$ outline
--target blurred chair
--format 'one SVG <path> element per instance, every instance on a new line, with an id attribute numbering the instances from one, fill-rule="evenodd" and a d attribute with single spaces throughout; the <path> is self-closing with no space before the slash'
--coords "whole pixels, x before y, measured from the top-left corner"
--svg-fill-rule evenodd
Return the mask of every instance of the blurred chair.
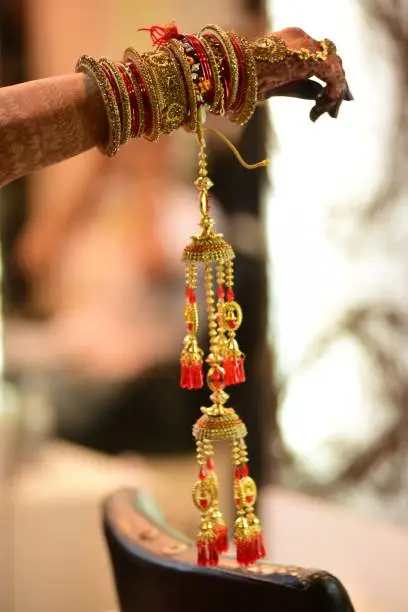
<path id="1" fill-rule="evenodd" d="M 336 578 L 325 572 L 263 563 L 245 570 L 240 569 L 232 557 L 223 559 L 219 568 L 199 568 L 195 563 L 195 545 L 166 525 L 158 509 L 149 497 L 137 491 L 123 490 L 109 497 L 104 507 L 104 526 L 114 572 L 121 612 L 191 612 L 219 612 L 249 609 L 264 612 L 271 610 L 275 612 L 353 612 L 354 608 L 344 587 Z"/>

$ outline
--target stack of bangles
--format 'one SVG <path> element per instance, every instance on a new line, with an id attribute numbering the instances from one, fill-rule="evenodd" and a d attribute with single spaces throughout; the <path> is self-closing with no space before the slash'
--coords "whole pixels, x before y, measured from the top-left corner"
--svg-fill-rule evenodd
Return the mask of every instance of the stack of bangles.
<path id="1" fill-rule="evenodd" d="M 264 40 L 264 46 L 251 44 L 241 35 L 213 25 L 206 26 L 196 35 L 184 35 L 179 33 L 175 25 L 169 25 L 164 28 L 154 27 L 149 29 L 156 49 L 140 55 L 134 48 L 127 48 L 122 62 L 114 62 L 105 57 L 96 60 L 88 56 L 81 56 L 75 71 L 86 73 L 95 80 L 102 96 L 109 124 L 109 132 L 106 141 L 99 149 L 108 156 L 114 156 L 121 146 L 133 138 L 143 137 L 150 141 L 155 141 L 163 134 L 169 134 L 182 126 L 192 132 L 197 132 L 205 109 L 216 115 L 226 115 L 232 121 L 244 126 L 253 115 L 257 101 L 257 79 L 256 60 L 267 59 L 274 62 L 284 61 L 288 56 L 308 50 L 291 51 L 281 39 L 274 37 Z M 330 52 L 335 51 L 334 45 L 328 41 L 322 41 L 320 59 L 325 60 Z"/>

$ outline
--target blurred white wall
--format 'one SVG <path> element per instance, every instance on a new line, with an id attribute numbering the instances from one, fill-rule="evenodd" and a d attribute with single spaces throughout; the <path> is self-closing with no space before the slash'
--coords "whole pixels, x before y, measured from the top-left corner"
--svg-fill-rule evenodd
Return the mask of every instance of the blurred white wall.
<path id="1" fill-rule="evenodd" d="M 370 373 L 368 361 L 352 339 L 345 338 L 299 375 L 294 374 L 307 348 L 316 336 L 327 328 L 351 305 L 384 301 L 404 307 L 408 297 L 408 287 L 405 261 L 408 255 L 408 215 L 398 206 L 384 218 L 365 229 L 359 229 L 355 215 L 370 199 L 384 180 L 395 113 L 396 76 L 392 66 L 390 51 L 381 33 L 375 30 L 361 10 L 358 0 L 290 0 L 269 0 L 275 31 L 294 24 L 318 39 L 327 37 L 335 41 L 342 56 L 355 101 L 344 104 L 337 122 L 326 116 L 313 125 L 307 118 L 310 106 L 307 102 L 279 99 L 270 103 L 277 140 L 271 171 L 273 188 L 268 197 L 266 211 L 272 285 L 271 333 L 277 346 L 279 370 L 283 378 L 289 377 L 288 391 L 281 407 L 280 417 L 285 440 L 305 470 L 323 481 L 332 479 L 350 455 L 339 450 L 337 442 L 345 442 L 351 454 L 379 434 L 393 416 L 392 412 L 383 410 L 377 398 L 377 382 Z"/>

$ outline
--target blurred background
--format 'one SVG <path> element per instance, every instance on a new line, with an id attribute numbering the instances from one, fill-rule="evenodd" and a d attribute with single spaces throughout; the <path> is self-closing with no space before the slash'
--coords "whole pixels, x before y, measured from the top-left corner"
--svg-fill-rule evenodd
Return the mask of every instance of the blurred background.
<path id="1" fill-rule="evenodd" d="M 158 1 L 148 4 L 117 1 L 2 0 L 0 5 L 1 85 L 71 72 L 80 54 L 119 56 L 128 44 L 148 50 L 151 41 L 136 28 L 175 21 L 183 31 L 193 31 L 209 22 L 241 30 L 248 38 L 295 24 L 317 39 L 327 37 L 337 42 L 356 102 L 344 106 L 337 122 L 325 117 L 315 125 L 308 121 L 309 103 L 277 98 L 259 110 L 245 131 L 222 120 L 214 121 L 249 161 L 271 157 L 270 171 L 246 172 L 222 144 L 208 139 L 217 224 L 237 250 L 236 293 L 246 315 L 239 342 L 247 355 L 248 383 L 232 392 L 232 400 L 248 425 L 252 471 L 259 484 L 271 559 L 297 564 L 320 565 L 340 575 L 362 603 L 358 610 L 405 612 L 408 600 L 402 581 L 403 564 L 408 562 L 408 217 L 406 201 L 408 16 L 404 0 L 296 0 Z M 196 532 L 197 516 L 189 501 L 196 466 L 190 429 L 207 394 L 182 392 L 178 387 L 178 360 L 183 331 L 183 270 L 179 254 L 198 222 L 194 187 L 195 157 L 194 140 L 180 133 L 153 144 L 133 141 L 111 161 L 93 151 L 9 185 L 1 191 L 2 290 L 5 386 L 0 412 L 0 477 L 3 484 L 0 609 L 8 612 L 103 611 L 114 608 L 115 601 L 99 527 L 99 502 L 107 493 L 123 484 L 145 488 L 159 500 L 169 521 L 191 536 Z M 218 466 L 224 481 L 229 477 L 228 453 L 221 449 Z M 356 536 L 364 543 L 364 558 L 355 553 Z M 326 545 L 319 547 L 306 536 L 312 530 Z M 225 514 L 231 515 L 228 485 L 223 502 Z"/>

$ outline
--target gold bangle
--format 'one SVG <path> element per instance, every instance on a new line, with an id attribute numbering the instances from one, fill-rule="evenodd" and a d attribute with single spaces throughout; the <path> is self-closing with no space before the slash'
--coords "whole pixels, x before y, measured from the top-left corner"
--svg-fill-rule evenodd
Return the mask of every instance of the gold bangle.
<path id="1" fill-rule="evenodd" d="M 226 32 L 218 26 L 214 25 L 207 25 L 200 31 L 199 35 L 202 36 L 206 31 L 211 32 L 215 35 L 225 50 L 229 64 L 230 70 L 230 79 L 229 88 L 228 105 L 227 110 L 234 107 L 237 98 L 239 85 L 239 70 L 238 61 L 232 44 Z"/>
<path id="2" fill-rule="evenodd" d="M 153 142 L 157 141 L 160 136 L 161 112 L 159 94 L 160 93 L 157 88 L 150 68 L 143 55 L 140 55 L 139 69 L 145 85 L 151 108 L 151 127 L 149 132 L 145 132 L 145 137 L 148 141 Z"/>
<path id="3" fill-rule="evenodd" d="M 113 91 L 110 83 L 102 68 L 95 59 L 86 55 L 82 55 L 79 59 L 76 66 L 76 72 L 82 72 L 93 78 L 97 85 L 103 99 L 105 110 L 107 115 L 109 128 L 108 141 L 104 144 L 98 146 L 100 151 L 110 157 L 114 156 L 119 150 L 121 134 L 121 121 L 119 108 Z"/>
<path id="4" fill-rule="evenodd" d="M 182 117 L 179 126 L 185 125 L 188 114 L 188 94 L 181 67 L 179 62 L 175 56 L 167 46 L 166 51 L 170 57 L 170 61 L 174 71 L 174 80 L 177 82 L 179 94 L 179 98 L 182 109 L 181 111 Z M 171 112 L 169 108 L 169 115 L 174 114 L 177 110 L 175 107 Z"/>
<path id="5" fill-rule="evenodd" d="M 219 64 L 215 55 L 209 43 L 204 37 L 199 37 L 200 42 L 203 47 L 208 59 L 209 64 L 212 72 L 214 92 L 214 98 L 210 110 L 216 114 L 225 115 L 224 100 L 224 90 L 222 85 Z"/>
<path id="6" fill-rule="evenodd" d="M 172 53 L 165 47 L 161 50 L 147 54 L 147 60 L 150 64 L 158 87 L 160 88 L 161 104 L 161 131 L 168 134 L 171 133 L 183 124 L 187 111 L 186 95 L 184 83 L 178 69 L 178 64 L 176 59 Z"/>
<path id="7" fill-rule="evenodd" d="M 189 63 L 188 63 L 182 43 L 178 40 L 172 39 L 166 44 L 175 57 L 178 62 L 181 69 L 187 93 L 188 107 L 187 111 L 186 126 L 193 132 L 197 132 L 198 122 L 198 113 L 196 96 Z"/>
<path id="8" fill-rule="evenodd" d="M 122 112 L 122 124 L 120 144 L 125 144 L 130 140 L 132 127 L 132 120 L 131 107 L 128 93 L 121 74 L 115 64 L 108 57 L 101 57 L 99 63 L 104 63 L 110 71 L 112 76 L 114 79 L 118 89 L 119 93 Z"/>
<path id="9" fill-rule="evenodd" d="M 162 134 L 163 117 L 163 113 L 165 108 L 165 103 L 164 94 L 161 81 L 158 77 L 157 70 L 154 69 L 150 60 L 151 53 L 143 53 L 141 56 L 143 62 L 145 63 L 146 69 L 149 73 L 154 89 L 159 113 L 158 114 L 158 125 L 157 129 L 158 137 Z"/>
<path id="10" fill-rule="evenodd" d="M 138 127 L 137 132 L 132 135 L 135 138 L 141 137 L 143 135 L 145 122 L 145 113 L 142 94 L 140 90 L 140 87 L 134 74 L 130 68 L 124 63 L 122 63 L 123 68 L 125 71 L 132 85 L 136 102 L 136 110 L 138 114 Z"/>
<path id="11" fill-rule="evenodd" d="M 228 35 L 234 38 L 242 53 L 244 66 L 243 68 L 245 80 L 244 98 L 239 108 L 234 111 L 231 115 L 231 119 L 235 122 L 241 125 L 247 124 L 254 114 L 256 106 L 258 94 L 258 83 L 256 65 L 255 59 L 248 41 L 245 37 L 235 32 L 229 32 Z"/>
<path id="12" fill-rule="evenodd" d="M 125 60 L 129 60 L 134 63 L 142 78 L 146 89 L 147 96 L 149 100 L 151 111 L 151 125 L 149 131 L 145 131 L 144 136 L 148 141 L 154 142 L 159 138 L 160 132 L 160 112 L 159 105 L 153 80 L 149 70 L 141 55 L 133 48 L 129 47 L 125 52 L 124 56 Z"/>

